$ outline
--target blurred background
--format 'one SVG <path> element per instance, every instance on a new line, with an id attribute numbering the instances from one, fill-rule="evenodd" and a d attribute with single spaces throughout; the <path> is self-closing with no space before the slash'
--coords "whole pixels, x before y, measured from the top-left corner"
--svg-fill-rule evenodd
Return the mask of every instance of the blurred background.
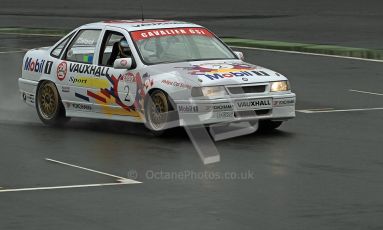
<path id="1" fill-rule="evenodd" d="M 196 22 L 208 27 L 221 36 L 231 36 L 264 40 L 272 40 L 309 43 L 331 44 L 356 47 L 382 49 L 383 26 L 381 24 L 383 20 L 383 0 L 324 0 L 318 1 L 300 0 L 169 0 L 143 0 L 145 18 L 153 18 L 176 19 Z M 140 1 L 127 1 L 115 0 L 111 1 L 91 0 L 84 0 L 80 1 L 72 0 L 61 1 L 53 0 L 32 1 L 26 0 L 2 0 L 0 11 L 0 27 L 62 28 L 71 29 L 85 23 L 109 19 L 125 19 L 140 18 Z"/>

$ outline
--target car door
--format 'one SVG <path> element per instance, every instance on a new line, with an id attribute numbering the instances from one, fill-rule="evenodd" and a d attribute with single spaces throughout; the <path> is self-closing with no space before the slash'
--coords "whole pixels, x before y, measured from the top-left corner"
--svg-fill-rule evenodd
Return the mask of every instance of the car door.
<path id="1" fill-rule="evenodd" d="M 94 84 L 90 91 L 93 97 L 97 98 L 96 102 L 98 105 L 100 112 L 107 115 L 121 115 L 125 116 L 138 117 L 140 116 L 135 105 L 136 101 L 137 89 L 136 78 L 138 78 L 134 58 L 131 52 L 122 57 L 119 47 L 119 43 L 122 41 L 126 41 L 129 46 L 133 47 L 129 38 L 129 34 L 125 30 L 113 27 L 106 27 L 99 48 L 99 55 L 97 59 L 98 67 L 102 69 L 105 69 L 107 74 L 100 76 L 100 85 Z M 120 58 L 132 58 L 133 64 L 130 69 L 117 69 L 113 68 L 113 63 Z M 104 86 L 108 84 L 108 88 Z"/>
<path id="2" fill-rule="evenodd" d="M 86 112 L 97 112 L 97 109 L 93 106 L 99 98 L 93 94 L 91 90 L 96 87 L 107 87 L 106 80 L 104 83 L 100 79 L 104 76 L 108 75 L 108 68 L 102 68 L 95 64 L 97 61 L 98 53 L 98 48 L 100 41 L 102 29 L 80 29 L 67 48 L 63 55 L 61 63 L 58 64 L 57 71 L 57 78 L 62 88 L 63 102 L 67 110 Z"/>

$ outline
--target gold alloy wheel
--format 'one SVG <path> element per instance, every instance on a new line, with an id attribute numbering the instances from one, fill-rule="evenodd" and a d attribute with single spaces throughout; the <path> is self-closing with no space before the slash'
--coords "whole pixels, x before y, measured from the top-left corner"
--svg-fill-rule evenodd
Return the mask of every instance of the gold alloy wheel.
<path id="1" fill-rule="evenodd" d="M 54 118 L 56 115 L 58 108 L 59 104 L 58 95 L 55 85 L 51 82 L 46 82 L 39 88 L 37 100 L 38 102 L 38 108 L 41 115 L 45 120 L 49 120 Z"/>
<path id="2" fill-rule="evenodd" d="M 169 109 L 168 105 L 168 101 L 166 96 L 162 91 L 158 91 L 153 93 L 149 99 L 149 105 L 148 107 L 150 111 L 149 111 L 148 115 L 150 126 L 153 130 L 162 130 L 165 126 L 168 119 L 168 117 L 167 119 Z"/>

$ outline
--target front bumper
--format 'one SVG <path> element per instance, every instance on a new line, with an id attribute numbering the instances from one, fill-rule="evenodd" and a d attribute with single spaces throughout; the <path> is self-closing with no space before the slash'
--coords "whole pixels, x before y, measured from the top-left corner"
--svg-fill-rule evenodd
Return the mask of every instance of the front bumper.
<path id="1" fill-rule="evenodd" d="M 294 118 L 295 116 L 295 109 L 296 95 L 290 92 L 289 93 L 264 95 L 260 96 L 255 96 L 219 99 L 187 100 L 179 100 L 175 101 L 179 115 L 180 125 L 185 126 L 207 124 L 247 121 L 266 119 L 277 121 L 282 121 Z"/>

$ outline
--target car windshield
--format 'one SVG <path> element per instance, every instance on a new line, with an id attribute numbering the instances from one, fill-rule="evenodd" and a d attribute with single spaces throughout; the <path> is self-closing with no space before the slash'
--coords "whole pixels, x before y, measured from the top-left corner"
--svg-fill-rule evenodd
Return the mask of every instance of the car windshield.
<path id="1" fill-rule="evenodd" d="M 238 59 L 229 49 L 208 30 L 203 28 L 173 28 L 169 29 L 163 29 L 135 31 L 131 33 L 134 42 L 145 64 L 154 64 L 170 62 L 179 62 L 205 60 L 228 59 Z"/>

